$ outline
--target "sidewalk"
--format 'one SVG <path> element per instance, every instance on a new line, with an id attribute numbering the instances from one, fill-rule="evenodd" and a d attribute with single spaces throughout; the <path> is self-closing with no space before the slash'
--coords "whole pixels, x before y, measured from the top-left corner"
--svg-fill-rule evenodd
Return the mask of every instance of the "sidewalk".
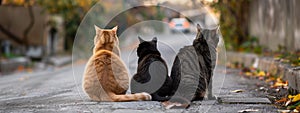
<path id="1" fill-rule="evenodd" d="M 7 59 L 0 62 L 0 76 L 4 76 L 8 75 L 10 76 L 18 74 L 18 75 L 23 74 L 37 73 L 39 72 L 52 71 L 58 68 L 62 68 L 72 63 L 72 56 L 70 55 L 66 55 L 62 56 L 54 56 L 47 58 L 44 60 L 38 62 L 34 61 L 31 61 L 29 58 L 25 57 L 20 57 L 11 59 Z"/>
<path id="2" fill-rule="evenodd" d="M 247 67 L 252 67 L 252 66 L 260 70 L 268 72 L 273 75 L 278 75 L 276 76 L 281 77 L 285 80 L 288 81 L 289 88 L 292 90 L 297 90 L 299 93 L 300 91 L 300 83 L 298 83 L 300 80 L 300 67 L 294 67 L 287 65 L 289 64 L 282 63 L 284 62 L 279 59 L 276 59 L 268 57 L 261 57 L 255 54 L 247 53 L 241 53 L 231 52 L 227 52 L 227 62 L 241 64 Z"/>

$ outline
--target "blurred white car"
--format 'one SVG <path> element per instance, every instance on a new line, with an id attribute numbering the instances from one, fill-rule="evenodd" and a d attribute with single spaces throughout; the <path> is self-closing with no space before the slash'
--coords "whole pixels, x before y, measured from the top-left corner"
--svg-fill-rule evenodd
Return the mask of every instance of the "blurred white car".
<path id="1" fill-rule="evenodd" d="M 186 33 L 189 33 L 190 31 L 190 25 L 189 21 L 185 18 L 174 18 L 169 22 L 169 26 L 170 28 L 172 33 L 176 33 L 174 32 L 179 31 Z"/>

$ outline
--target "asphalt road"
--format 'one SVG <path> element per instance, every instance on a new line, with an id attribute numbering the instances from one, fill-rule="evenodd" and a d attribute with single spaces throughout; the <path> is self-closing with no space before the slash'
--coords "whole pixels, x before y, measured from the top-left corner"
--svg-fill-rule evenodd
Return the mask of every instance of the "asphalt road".
<path id="1" fill-rule="evenodd" d="M 73 66 L 66 66 L 62 68 L 55 68 L 48 70 L 38 72 L 9 75 L 0 77 L 0 112 L 68 112 L 72 113 L 77 112 L 96 112 L 111 113 L 109 112 L 118 113 L 142 113 L 165 112 L 169 113 L 178 112 L 192 112 L 190 113 L 199 112 L 227 112 L 231 113 L 246 109 L 254 109 L 259 111 L 257 112 L 276 112 L 277 110 L 272 106 L 268 104 L 257 104 L 253 103 L 249 104 L 245 103 L 235 104 L 221 103 L 215 100 L 208 100 L 193 102 L 190 108 L 186 109 L 165 109 L 159 102 L 151 101 L 127 102 L 93 102 L 84 94 L 81 88 L 81 82 L 85 64 L 83 62 L 79 63 L 75 61 Z M 218 97 L 246 98 L 263 97 L 263 95 L 257 95 L 255 91 L 257 82 L 254 80 L 250 80 L 239 76 L 239 70 L 225 69 L 222 63 L 217 66 L 213 80 L 213 92 Z M 189 34 L 185 35 L 186 39 L 177 34 L 164 34 L 162 35 L 157 35 L 159 42 L 159 49 L 168 63 L 169 68 L 170 68 L 177 51 L 182 46 L 190 44 L 196 34 Z M 122 58 L 127 66 L 131 74 L 135 72 L 136 65 L 137 61 L 136 54 L 133 46 L 133 49 L 122 50 Z M 225 59 L 222 55 L 226 55 L 225 54 L 221 46 L 221 55 L 219 56 L 220 62 Z M 237 90 L 238 88 L 244 91 L 241 93 L 234 93 L 230 91 Z M 143 36 L 146 40 L 152 38 L 152 35 Z M 133 41 L 131 45 L 136 46 L 137 42 Z"/>

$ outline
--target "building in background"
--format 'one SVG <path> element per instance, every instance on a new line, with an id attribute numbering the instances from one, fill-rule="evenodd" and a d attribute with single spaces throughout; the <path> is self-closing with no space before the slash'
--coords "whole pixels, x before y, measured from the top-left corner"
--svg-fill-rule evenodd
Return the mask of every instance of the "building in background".
<path id="1" fill-rule="evenodd" d="M 45 64 L 49 64 L 51 58 L 65 52 L 64 47 L 65 35 L 64 20 L 61 16 L 55 15 L 51 15 L 45 12 L 43 8 L 37 5 L 33 4 L 25 5 L 18 2 L 14 3 L 5 0 L 1 2 L 0 9 L 0 13 L 1 17 L 0 22 L 0 75 L 6 75 L 12 73 L 16 71 L 29 71 L 33 69 L 45 69 Z M 33 64 L 32 60 L 36 60 Z"/>
<path id="2" fill-rule="evenodd" d="M 41 59 L 46 56 L 53 55 L 64 52 L 64 34 L 63 19 L 59 16 L 55 16 L 47 14 L 44 9 L 36 5 L 30 6 L 31 7 L 21 5 L 9 4 L 10 3 L 5 4 L 5 0 L 4 2 L 0 7 L 0 12 L 1 16 L 0 23 L 0 34 L 1 48 L 0 53 L 4 56 L 8 57 L 13 55 L 14 56 L 25 56 L 36 59 Z M 4 49 L 9 48 L 11 49 Z"/>

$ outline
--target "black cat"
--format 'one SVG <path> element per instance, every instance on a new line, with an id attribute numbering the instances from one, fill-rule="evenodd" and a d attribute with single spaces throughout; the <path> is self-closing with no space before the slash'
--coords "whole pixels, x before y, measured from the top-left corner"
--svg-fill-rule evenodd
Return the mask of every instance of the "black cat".
<path id="1" fill-rule="evenodd" d="M 140 43 L 137 49 L 138 63 L 137 72 L 133 77 L 131 80 L 131 92 L 133 93 L 146 92 L 152 95 L 152 100 L 157 101 L 165 101 L 170 99 L 169 95 L 171 90 L 170 86 L 171 87 L 172 83 L 170 78 L 168 75 L 168 69 L 165 60 L 162 58 L 160 53 L 157 48 L 157 38 L 155 37 L 150 41 L 145 41 L 139 37 Z"/>
<path id="2" fill-rule="evenodd" d="M 197 30 L 198 32 L 196 38 L 193 42 L 193 45 L 189 46 L 185 46 L 184 48 L 181 48 L 174 61 L 171 73 L 172 84 L 172 88 L 171 95 L 174 95 L 174 97 L 181 97 L 185 99 L 190 101 L 197 100 L 203 100 L 207 89 L 208 91 L 208 96 L 210 100 L 213 97 L 211 92 L 212 88 L 210 84 L 212 83 L 213 70 L 214 70 L 216 63 L 216 48 L 219 41 L 218 28 L 211 30 L 206 29 L 202 29 L 198 23 L 197 26 Z M 176 100 L 176 98 L 172 100 Z"/>

